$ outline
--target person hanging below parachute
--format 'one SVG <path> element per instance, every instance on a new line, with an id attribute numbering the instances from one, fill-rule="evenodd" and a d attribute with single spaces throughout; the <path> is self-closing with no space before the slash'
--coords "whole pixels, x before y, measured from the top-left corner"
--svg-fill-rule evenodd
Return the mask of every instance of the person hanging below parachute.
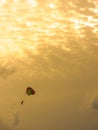
<path id="1" fill-rule="evenodd" d="M 24 102 L 24 101 L 22 99 L 21 104 L 22 106 Z"/>
<path id="2" fill-rule="evenodd" d="M 35 95 L 35 90 L 33 88 L 29 87 L 27 87 L 26 92 L 26 94 L 30 96 L 31 95 Z M 24 102 L 24 101 L 22 99 L 21 104 L 22 106 Z"/>

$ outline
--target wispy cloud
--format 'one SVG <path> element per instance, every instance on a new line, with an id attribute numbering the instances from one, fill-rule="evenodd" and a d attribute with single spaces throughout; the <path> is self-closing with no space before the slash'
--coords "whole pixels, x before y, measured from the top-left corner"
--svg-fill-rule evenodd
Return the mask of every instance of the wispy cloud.
<path id="1" fill-rule="evenodd" d="M 91 0 L 87 1 L 75 0 L 74 2 L 70 0 L 67 2 L 63 0 L 59 1 L 54 0 L 50 2 L 46 0 L 44 3 L 39 0 L 35 2 L 36 4 L 24 1 L 24 3 L 18 2 L 12 2 L 10 7 L 8 2 L 2 3 L 0 9 L 2 13 L 0 14 L 2 19 L 0 23 L 1 27 L 0 44 L 0 53 L 1 51 L 0 60 L 0 76 L 4 78 L 10 76 L 15 73 L 20 73 L 18 72 L 24 73 L 24 75 L 32 76 L 36 75 L 36 78 L 38 75 L 46 77 L 50 75 L 50 77 L 57 76 L 65 77 L 72 76 L 76 75 L 82 71 L 82 72 L 86 73 L 86 77 L 92 73 L 97 66 L 98 62 L 96 57 L 98 54 L 97 50 L 98 46 L 97 47 L 98 37 L 98 30 L 97 28 L 98 24 L 97 15 L 95 9 L 97 12 L 97 7 L 98 3 L 96 0 L 92 1 Z M 92 67 L 91 61 L 93 62 L 95 67 Z M 32 5 L 33 4 L 36 6 L 32 7 Z M 1 14 L 5 11 L 4 15 Z M 41 7 L 39 6 L 43 6 L 43 10 Z M 25 11 L 25 16 L 24 14 Z"/>

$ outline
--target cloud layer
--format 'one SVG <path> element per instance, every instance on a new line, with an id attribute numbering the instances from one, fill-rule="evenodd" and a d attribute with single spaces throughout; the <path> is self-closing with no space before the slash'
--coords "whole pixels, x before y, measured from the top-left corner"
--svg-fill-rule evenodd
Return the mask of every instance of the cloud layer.
<path id="1" fill-rule="evenodd" d="M 0 15 L 2 19 L 0 23 L 1 25 L 1 31 L 2 35 L 0 35 L 1 44 L 0 45 L 1 54 L 0 57 L 1 58 L 0 63 L 1 64 L 0 69 L 0 73 L 1 77 L 6 78 L 7 76 L 20 71 L 26 75 L 28 74 L 29 77 L 34 75 L 39 76 L 37 75 L 46 77 L 49 76 L 53 78 L 53 76 L 66 77 L 75 76 L 79 73 L 83 72 L 87 75 L 95 78 L 94 74 L 91 76 L 92 71 L 94 73 L 96 67 L 97 67 L 98 61 L 96 57 L 98 56 L 97 47 L 98 37 L 98 33 L 97 25 L 98 27 L 97 16 L 97 6 L 98 4 L 96 0 L 92 1 L 81 1 L 75 0 L 74 2 L 70 0 L 69 2 L 63 1 L 57 1 L 50 2 L 46 0 L 44 3 L 40 0 L 35 1 L 36 4 L 25 1 L 24 3 L 18 2 L 11 2 L 10 6 L 8 6 L 9 2 L 2 3 L 0 9 L 4 16 Z M 28 67 L 31 68 L 28 71 Z M 93 61 L 93 66 L 91 65 Z M 35 6 L 32 8 L 34 4 Z"/>

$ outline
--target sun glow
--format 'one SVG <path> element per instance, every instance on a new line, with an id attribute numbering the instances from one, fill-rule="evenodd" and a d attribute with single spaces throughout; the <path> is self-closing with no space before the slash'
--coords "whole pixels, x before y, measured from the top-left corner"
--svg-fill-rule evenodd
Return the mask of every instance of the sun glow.
<path id="1" fill-rule="evenodd" d="M 29 4 L 32 4 L 30 5 L 34 7 L 38 5 L 37 4 L 36 0 L 28 0 Z"/>
<path id="2" fill-rule="evenodd" d="M 96 29 L 98 21 L 95 15 L 98 11 L 97 9 L 97 5 L 96 3 L 96 8 L 91 8 L 90 6 L 89 11 L 90 11 L 94 13 L 94 15 L 90 14 L 86 16 L 86 12 L 84 13 L 80 13 L 85 11 L 85 8 L 81 7 L 79 11 L 75 10 L 76 9 L 70 10 L 70 8 L 74 8 L 76 7 L 74 3 L 70 3 L 69 1 L 69 6 L 65 6 L 63 0 L 62 2 L 58 2 L 54 0 L 50 3 L 49 1 L 44 2 L 36 0 L 24 0 L 24 2 L 21 2 L 18 0 L 9 1 L 5 0 L 1 0 L 0 3 L 0 49 L 1 55 L 6 56 L 14 55 L 14 57 L 25 56 L 25 55 L 26 50 L 28 50 L 34 54 L 38 54 L 37 48 L 41 45 L 42 48 L 42 45 L 44 49 L 45 45 L 58 46 L 60 47 L 64 50 L 68 49 L 66 45 L 69 39 L 79 36 L 78 37 L 82 38 L 82 36 L 85 36 L 85 32 L 83 35 L 83 28 L 87 27 L 92 28 L 92 31 L 94 34 L 98 32 L 98 30 Z M 71 51 L 70 46 L 69 46 L 69 51 L 70 49 Z"/>

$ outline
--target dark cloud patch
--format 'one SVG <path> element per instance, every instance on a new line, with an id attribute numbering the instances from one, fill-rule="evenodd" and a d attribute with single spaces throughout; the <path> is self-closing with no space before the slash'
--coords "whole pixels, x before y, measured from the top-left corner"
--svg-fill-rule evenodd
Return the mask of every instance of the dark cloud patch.
<path id="1" fill-rule="evenodd" d="M 94 99 L 91 105 L 92 109 L 97 110 L 98 110 L 98 97 Z"/>

